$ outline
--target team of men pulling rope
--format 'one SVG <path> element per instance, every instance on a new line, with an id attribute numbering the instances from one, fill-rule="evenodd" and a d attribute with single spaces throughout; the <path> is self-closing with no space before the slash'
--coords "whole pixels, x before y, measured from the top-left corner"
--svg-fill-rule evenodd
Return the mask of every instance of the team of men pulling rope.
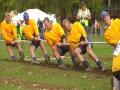
<path id="1" fill-rule="evenodd" d="M 112 68 L 113 76 L 113 86 L 114 90 L 120 90 L 120 44 L 120 19 L 116 19 L 114 20 L 110 19 L 110 15 L 105 11 L 104 10 L 101 14 L 101 18 L 107 26 L 104 36 L 107 42 L 91 42 L 91 40 L 87 35 L 86 31 L 85 31 L 88 25 L 88 21 L 86 20 L 90 19 L 90 16 L 88 12 L 88 16 L 84 15 L 84 16 L 80 14 L 82 14 L 82 10 L 81 9 L 78 14 L 78 15 L 77 19 L 81 21 L 81 23 L 77 22 L 77 21 L 72 24 L 70 22 L 68 19 L 64 19 L 62 23 L 62 27 L 58 22 L 53 25 L 49 19 L 49 18 L 46 17 L 43 22 L 43 23 L 45 27 L 44 36 L 39 32 L 37 24 L 35 21 L 35 20 L 29 18 L 29 16 L 27 12 L 25 12 L 23 16 L 24 20 L 24 22 L 22 21 L 18 24 L 20 24 L 19 29 L 22 28 L 22 32 L 27 40 L 20 40 L 18 36 L 21 36 L 17 34 L 16 26 L 11 22 L 11 18 L 10 13 L 6 13 L 5 15 L 5 19 L 1 24 L 1 28 L 2 36 L 5 41 L 7 47 L 8 53 L 9 51 L 10 58 L 12 61 L 16 60 L 16 57 L 13 51 L 13 48 L 15 45 L 19 52 L 21 61 L 22 60 L 26 59 L 25 58 L 21 45 L 18 43 L 21 42 L 31 41 L 30 47 L 30 51 L 32 58 L 31 63 L 38 64 L 39 64 L 39 60 L 38 62 L 35 54 L 35 50 L 40 46 L 44 55 L 45 61 L 47 64 L 50 63 L 50 58 L 48 53 L 47 50 L 46 50 L 43 42 L 47 42 L 48 44 L 51 48 L 53 52 L 54 56 L 58 63 L 58 68 L 65 69 L 66 69 L 65 63 L 64 65 L 61 55 L 62 56 L 67 52 L 71 53 L 70 54 L 70 57 L 74 66 L 78 68 L 81 61 L 84 66 L 85 66 L 85 71 L 89 71 L 92 70 L 92 69 L 89 63 L 83 56 L 83 54 L 87 53 L 95 62 L 99 69 L 99 70 L 104 71 L 105 71 L 105 69 L 102 63 L 93 51 L 92 48 L 92 43 L 108 43 L 115 47 L 116 48 L 114 52 Z M 86 5 L 83 1 L 83 7 Z M 83 10 L 88 10 L 86 9 L 82 8 L 84 9 Z M 44 37 L 45 40 L 43 40 Z"/>

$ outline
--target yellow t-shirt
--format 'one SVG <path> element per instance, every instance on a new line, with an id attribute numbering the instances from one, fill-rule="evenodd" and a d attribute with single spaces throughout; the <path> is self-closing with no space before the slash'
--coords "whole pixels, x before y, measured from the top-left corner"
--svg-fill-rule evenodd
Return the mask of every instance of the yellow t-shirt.
<path id="1" fill-rule="evenodd" d="M 46 41 L 47 39 L 47 43 L 51 46 L 56 43 L 59 42 L 61 42 L 62 39 L 61 39 L 63 35 L 65 35 L 64 31 L 61 26 L 61 25 L 57 23 L 53 25 L 51 30 L 47 31 L 49 30 L 46 30 L 45 35 L 44 34 Z"/>
<path id="2" fill-rule="evenodd" d="M 37 26 L 37 22 L 36 24 L 35 20 L 29 19 L 29 21 L 28 25 L 23 26 L 23 32 L 26 38 L 30 40 L 34 40 L 33 39 L 34 36 L 38 36 L 39 35 L 39 31 Z"/>
<path id="3" fill-rule="evenodd" d="M 104 34 L 104 36 L 107 42 L 113 46 L 116 47 L 117 44 L 120 39 L 120 19 L 116 19 L 112 21 L 110 25 L 106 30 Z M 117 56 L 113 56 L 113 60 L 112 69 L 113 72 L 120 70 L 120 54 Z"/>
<path id="4" fill-rule="evenodd" d="M 83 26 L 78 22 L 77 22 L 73 23 L 73 24 L 71 28 L 71 31 L 68 36 L 68 38 L 67 36 L 68 41 L 73 48 L 79 47 L 78 46 L 78 45 L 80 41 L 81 36 L 86 37 L 87 37 L 87 35 L 85 31 Z"/>
<path id="5" fill-rule="evenodd" d="M 120 39 L 120 19 L 116 19 L 112 21 L 110 25 L 106 30 L 104 34 L 104 36 L 107 42 L 113 46 L 116 46 L 118 42 Z"/>
<path id="6" fill-rule="evenodd" d="M 1 27 L 2 35 L 3 37 L 6 42 L 10 42 L 17 38 L 17 33 L 15 25 L 11 22 L 12 23 L 8 24 L 4 21 L 1 23 Z"/>

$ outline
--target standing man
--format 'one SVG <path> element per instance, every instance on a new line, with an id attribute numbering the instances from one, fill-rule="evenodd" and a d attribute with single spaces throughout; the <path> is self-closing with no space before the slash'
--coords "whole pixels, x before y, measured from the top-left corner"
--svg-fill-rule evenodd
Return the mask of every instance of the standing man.
<path id="1" fill-rule="evenodd" d="M 37 23 L 34 21 L 36 20 L 30 19 L 29 20 L 29 16 L 27 12 L 26 11 L 23 15 L 23 17 L 25 21 L 25 25 L 23 27 L 23 32 L 25 36 L 28 40 L 31 40 L 30 49 L 30 50 L 32 57 L 33 61 L 32 59 L 31 63 L 39 64 L 39 62 L 38 62 L 35 54 L 35 50 L 39 47 L 37 46 L 40 46 L 43 52 L 45 58 L 45 62 L 48 63 L 50 62 L 50 59 L 45 48 L 43 41 L 40 40 L 40 35 L 38 30 Z"/>
<path id="2" fill-rule="evenodd" d="M 62 23 L 65 28 L 66 31 L 67 29 L 68 33 L 68 42 L 69 42 L 71 47 L 73 51 L 73 53 L 82 63 L 86 68 L 85 70 L 87 71 L 91 70 L 90 65 L 89 67 L 88 61 L 86 61 L 82 55 L 83 54 L 85 54 L 87 52 L 90 57 L 95 61 L 98 67 L 101 71 L 104 71 L 105 70 L 101 62 L 98 58 L 93 51 L 91 47 L 91 44 L 87 42 L 91 42 L 90 38 L 88 38 L 86 33 L 82 25 L 78 22 L 76 22 L 71 25 L 70 21 L 66 19 L 62 21 L 64 22 Z"/>
<path id="3" fill-rule="evenodd" d="M 60 25 L 61 24 L 55 23 L 53 26 L 50 20 L 48 20 L 50 19 L 46 17 L 44 20 L 44 25 L 46 29 L 45 36 L 45 40 L 46 38 L 47 42 L 52 49 L 55 57 L 57 59 L 58 63 L 58 68 L 62 69 L 66 69 L 66 67 L 63 62 L 61 56 L 63 56 L 68 50 L 68 49 L 65 45 L 64 47 L 64 43 L 66 43 L 66 40 L 64 31 Z"/>
<path id="4" fill-rule="evenodd" d="M 105 33 L 104 31 L 104 36 L 107 42 L 111 45 L 116 48 L 113 55 L 112 71 L 113 75 L 113 90 L 120 90 L 120 19 L 117 18 L 113 20 L 111 19 L 109 14 L 105 11 L 104 10 L 101 14 L 101 18 L 106 25 L 106 28 L 107 26 Z"/>
<path id="5" fill-rule="evenodd" d="M 13 48 L 14 47 L 16 46 L 19 52 L 21 60 L 24 60 L 24 54 L 22 49 L 20 45 L 17 41 L 18 40 L 17 37 L 17 31 L 15 26 L 11 21 L 11 16 L 9 12 L 6 12 L 5 17 L 5 22 L 4 20 L 1 24 L 1 29 L 3 38 L 5 41 L 7 48 L 8 51 L 10 56 L 11 60 L 14 60 L 12 61 L 16 60 L 16 56 L 14 55 Z"/>
<path id="6" fill-rule="evenodd" d="M 82 7 L 83 8 L 79 9 L 77 16 L 77 20 L 79 20 L 81 24 L 82 24 L 85 29 L 86 32 L 89 36 L 90 31 L 89 30 L 89 21 L 91 20 L 91 16 L 90 11 L 86 6 L 86 2 L 84 1 L 82 1 Z"/>

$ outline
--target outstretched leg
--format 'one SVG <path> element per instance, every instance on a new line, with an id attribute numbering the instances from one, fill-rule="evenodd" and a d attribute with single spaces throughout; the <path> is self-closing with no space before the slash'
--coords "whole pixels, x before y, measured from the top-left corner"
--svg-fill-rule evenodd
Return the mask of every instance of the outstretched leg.
<path id="1" fill-rule="evenodd" d="M 50 58 L 44 45 L 43 41 L 40 41 L 40 46 L 45 58 L 45 62 L 47 63 L 50 63 Z"/>
<path id="2" fill-rule="evenodd" d="M 96 64 L 101 71 L 105 71 L 105 69 L 103 65 L 96 55 L 93 51 L 91 45 L 89 44 L 86 48 L 88 54 L 96 63 Z"/>

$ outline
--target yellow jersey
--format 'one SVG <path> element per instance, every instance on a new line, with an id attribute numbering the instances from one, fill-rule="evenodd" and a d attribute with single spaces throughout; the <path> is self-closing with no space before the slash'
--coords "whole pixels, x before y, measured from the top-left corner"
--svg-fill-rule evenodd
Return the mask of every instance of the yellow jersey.
<path id="1" fill-rule="evenodd" d="M 6 42 L 10 42 L 16 39 L 17 37 L 17 31 L 15 26 L 12 22 L 8 24 L 7 25 L 6 21 L 3 21 L 1 24 L 1 29 L 3 38 Z"/>
<path id="2" fill-rule="evenodd" d="M 106 30 L 104 34 L 104 36 L 107 42 L 111 45 L 115 47 L 116 47 L 117 44 L 120 39 L 120 19 L 116 19 L 112 21 L 110 25 Z M 120 52 L 118 56 L 113 56 L 113 60 L 112 69 L 113 72 L 120 70 Z"/>
<path id="3" fill-rule="evenodd" d="M 79 47 L 78 46 L 78 45 L 80 41 L 81 36 L 86 37 L 87 37 L 87 35 L 84 28 L 79 22 L 76 22 L 72 24 L 71 31 L 67 37 L 68 41 L 73 48 Z"/>
<path id="4" fill-rule="evenodd" d="M 65 35 L 64 31 L 61 26 L 60 24 L 56 23 L 52 26 L 52 29 L 50 30 L 46 30 L 45 35 L 44 35 L 47 42 L 50 46 L 54 45 L 55 43 L 60 42 L 63 40 L 61 39 L 63 35 Z"/>
<path id="5" fill-rule="evenodd" d="M 28 25 L 23 26 L 23 32 L 26 38 L 30 40 L 33 40 L 33 36 L 34 37 L 39 35 L 39 31 L 37 26 L 37 22 L 36 24 L 35 20 L 31 19 L 29 19 Z"/>

